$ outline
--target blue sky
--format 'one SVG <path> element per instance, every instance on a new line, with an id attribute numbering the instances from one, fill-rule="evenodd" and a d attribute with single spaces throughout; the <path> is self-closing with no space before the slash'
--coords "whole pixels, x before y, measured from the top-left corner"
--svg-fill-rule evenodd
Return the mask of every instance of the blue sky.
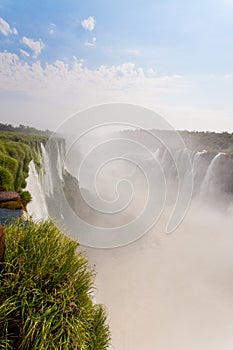
<path id="1" fill-rule="evenodd" d="M 71 113 L 96 104 L 110 102 L 120 102 L 139 103 L 162 114 L 177 128 L 198 129 L 233 130 L 232 112 L 233 72 L 233 2 L 229 0 L 203 0 L 191 1 L 177 0 L 111 1 L 107 0 L 87 1 L 68 0 L 64 1 L 48 1 L 0 0 L 0 71 L 0 99 L 3 110 L 3 121 L 28 123 L 36 126 L 53 128 Z"/>

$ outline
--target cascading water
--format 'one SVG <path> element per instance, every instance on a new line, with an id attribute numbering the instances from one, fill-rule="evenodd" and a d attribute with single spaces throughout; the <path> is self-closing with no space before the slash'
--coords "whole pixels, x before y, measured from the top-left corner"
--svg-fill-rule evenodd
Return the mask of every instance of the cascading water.
<path id="1" fill-rule="evenodd" d="M 200 159 L 202 155 L 207 153 L 207 151 L 205 150 L 202 151 L 194 153 L 193 162 L 194 177 L 195 176 L 197 176 L 198 170 Z"/>
<path id="2" fill-rule="evenodd" d="M 46 219 L 48 216 L 47 204 L 46 203 L 44 189 L 43 189 L 33 160 L 32 160 L 29 165 L 29 175 L 27 179 L 27 183 L 26 190 L 29 191 L 32 197 L 32 201 L 27 205 L 27 210 L 30 216 L 34 219 L 38 220 L 42 219 Z"/>
<path id="3" fill-rule="evenodd" d="M 206 195 L 207 197 L 212 191 L 212 194 L 214 190 L 212 186 L 213 179 L 217 170 L 219 161 L 222 155 L 224 155 L 224 153 L 218 153 L 212 160 L 208 168 L 202 184 L 200 190 L 200 195 L 203 199 Z"/>
<path id="4" fill-rule="evenodd" d="M 186 149 L 182 151 L 178 150 L 174 153 L 174 160 L 170 153 L 164 148 L 159 147 L 152 152 L 151 160 L 146 158 L 142 161 L 146 163 L 157 161 L 163 170 L 169 190 L 168 192 L 174 196 L 176 195 L 176 187 L 173 183 L 181 177 L 183 178 L 183 186 L 188 179 L 193 175 L 194 185 L 194 189 L 193 196 L 198 200 L 207 202 L 207 199 L 213 200 L 214 195 L 218 196 L 223 192 L 230 208 L 233 202 L 232 196 L 233 190 L 233 158 L 223 153 L 214 154 L 206 151 L 190 152 Z M 50 146 L 45 148 L 41 143 L 41 170 L 39 176 L 33 162 L 30 163 L 30 168 L 29 177 L 27 181 L 27 190 L 32 193 L 33 202 L 28 205 L 28 209 L 29 213 L 34 212 L 34 217 L 42 218 L 50 215 L 54 217 L 55 211 L 59 211 L 62 217 L 62 203 L 59 204 L 59 189 L 64 182 L 64 171 L 68 173 L 64 159 L 64 143 L 56 140 Z M 192 159 L 193 169 L 193 174 L 188 173 L 186 164 L 189 155 Z M 129 174 L 133 177 L 137 176 L 136 168 L 130 167 Z M 131 155 L 132 159 L 143 158 L 143 155 Z M 179 165 L 180 172 L 182 173 L 178 174 L 176 164 Z M 121 172 L 118 166 L 114 172 Z M 86 173 L 86 179 L 90 176 Z M 124 166 L 128 166 L 123 162 Z"/>
<path id="5" fill-rule="evenodd" d="M 40 164 L 41 162 L 39 174 L 36 168 L 33 159 L 29 165 L 29 175 L 27 179 L 27 184 L 26 189 L 31 193 L 32 197 L 32 202 L 29 203 L 27 207 L 28 213 L 35 219 L 44 219 L 50 217 L 55 217 L 54 213 L 55 213 L 59 206 L 54 204 L 55 202 L 59 203 L 59 189 L 63 180 L 63 171 L 62 167 L 63 149 L 64 145 L 62 141 L 56 140 L 50 144 L 50 148 L 45 147 L 41 142 L 41 151 L 37 151 L 40 155 Z"/>
<path id="6" fill-rule="evenodd" d="M 46 193 L 44 194 L 49 195 L 53 195 L 54 187 L 52 173 L 51 159 L 51 155 L 49 155 L 43 144 L 41 144 L 42 154 L 42 173 L 41 177 L 43 182 L 43 188 L 44 186 Z"/>
<path id="7" fill-rule="evenodd" d="M 208 207 L 203 205 L 203 199 L 214 193 L 228 194 L 227 201 L 229 208 L 233 197 L 233 161 L 231 156 L 221 153 L 209 152 L 204 150 L 199 152 L 189 151 L 193 166 L 194 186 L 194 196 L 199 205 L 192 207 L 175 233 L 170 236 L 163 234 L 167 213 L 151 231 L 141 239 L 131 245 L 118 249 L 100 250 L 85 248 L 90 260 L 97 272 L 97 292 L 96 296 L 97 302 L 103 302 L 107 307 L 112 333 L 113 348 L 118 350 L 139 350 L 143 349 L 170 350 L 206 350 L 233 349 L 232 329 L 233 325 L 232 279 L 233 264 L 232 259 L 232 223 L 229 216 L 223 216 L 219 212 L 209 211 Z M 59 186 L 64 185 L 63 148 L 58 142 L 49 147 L 42 147 L 42 170 L 39 177 L 33 162 L 31 162 L 27 188 L 33 196 L 33 201 L 28 207 L 29 212 L 34 211 L 41 217 L 53 216 L 54 210 L 62 217 L 63 207 L 59 195 Z M 152 158 L 142 160 L 146 163 L 156 160 L 162 166 L 169 188 L 173 188 L 178 176 L 176 167 L 169 152 L 162 148 L 152 150 Z M 188 150 L 176 151 L 175 158 L 185 182 L 191 174 L 186 171 Z M 73 184 L 78 184 L 73 180 L 67 183 L 67 197 L 74 192 Z M 122 172 L 134 178 L 138 174 L 130 166 Z M 75 204 L 70 202 L 73 210 L 81 203 L 78 198 Z M 114 170 L 117 175 L 121 173 L 121 169 L 117 166 Z M 136 154 L 131 159 L 136 159 L 140 155 Z M 107 182 L 102 183 L 103 188 Z M 122 166 L 128 166 L 121 162 Z"/>
<path id="8" fill-rule="evenodd" d="M 59 176 L 60 180 L 63 181 L 63 168 L 62 159 L 64 159 L 64 150 L 62 146 L 64 146 L 58 142 L 56 142 L 57 154 L 57 169 Z"/>

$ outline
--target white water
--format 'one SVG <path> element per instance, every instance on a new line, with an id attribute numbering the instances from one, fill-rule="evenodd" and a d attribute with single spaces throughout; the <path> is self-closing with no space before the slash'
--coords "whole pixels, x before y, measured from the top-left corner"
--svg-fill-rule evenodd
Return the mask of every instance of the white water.
<path id="1" fill-rule="evenodd" d="M 63 156 L 61 153 L 63 151 L 59 146 L 59 142 L 56 142 L 57 154 L 57 169 L 59 177 L 62 182 L 63 178 L 63 166 L 62 162 Z"/>
<path id="2" fill-rule="evenodd" d="M 193 159 L 193 168 L 194 176 L 196 176 L 198 171 L 199 163 L 200 159 L 202 155 L 207 153 L 207 151 L 206 150 L 202 150 L 204 151 L 196 152 Z"/>
<path id="3" fill-rule="evenodd" d="M 46 204 L 45 197 L 44 189 L 42 189 L 41 181 L 39 179 L 37 171 L 35 167 L 33 160 L 32 160 L 29 165 L 29 175 L 27 179 L 27 183 L 26 190 L 29 191 L 32 196 L 32 200 L 27 206 L 27 210 L 30 216 L 31 216 L 36 220 L 44 219 L 48 217 L 48 213 Z"/>
<path id="4" fill-rule="evenodd" d="M 201 198 L 202 198 L 209 194 L 209 191 L 211 188 L 212 179 L 214 175 L 216 169 L 218 165 L 218 162 L 221 156 L 225 154 L 223 153 L 218 153 L 212 160 L 209 166 L 207 171 L 200 189 L 200 194 Z"/>
<path id="5" fill-rule="evenodd" d="M 50 156 L 42 143 L 41 142 L 42 156 L 42 161 L 43 165 L 42 170 L 42 178 L 43 186 L 50 195 L 53 195 L 54 190 L 52 174 L 51 165 Z"/>

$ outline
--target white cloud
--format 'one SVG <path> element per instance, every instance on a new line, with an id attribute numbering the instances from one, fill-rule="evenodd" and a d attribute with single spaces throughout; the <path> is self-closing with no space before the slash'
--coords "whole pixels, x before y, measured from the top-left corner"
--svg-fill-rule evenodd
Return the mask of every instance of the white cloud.
<path id="1" fill-rule="evenodd" d="M 233 73 L 227 73 L 229 74 L 225 74 L 224 77 L 226 79 L 232 79 L 233 77 Z"/>
<path id="2" fill-rule="evenodd" d="M 19 50 L 21 54 L 25 57 L 29 57 L 31 55 L 25 50 L 21 49 Z"/>
<path id="3" fill-rule="evenodd" d="M 147 71 L 148 74 L 151 75 L 155 75 L 156 73 L 156 72 L 153 68 L 149 68 Z"/>
<path id="4" fill-rule="evenodd" d="M 126 52 L 131 54 L 138 55 L 139 55 L 140 51 L 136 49 L 127 49 Z"/>
<path id="5" fill-rule="evenodd" d="M 96 21 L 94 17 L 92 16 L 90 16 L 86 19 L 85 19 L 81 22 L 82 26 L 85 30 L 93 31 L 95 27 Z"/>
<path id="6" fill-rule="evenodd" d="M 96 104 L 115 101 L 141 104 L 151 106 L 151 103 L 157 103 L 162 97 L 172 95 L 176 96 L 182 92 L 183 78 L 179 76 L 152 76 L 141 68 L 136 66 L 133 62 L 126 62 L 122 64 L 109 66 L 102 65 L 95 69 L 89 69 L 82 60 L 74 58 L 73 63 L 69 65 L 61 61 L 57 61 L 52 64 L 47 63 L 43 68 L 39 60 L 33 63 L 29 63 L 22 60 L 15 54 L 7 53 L 0 53 L 0 64 L 1 68 L 0 77 L 0 90 L 9 91 L 20 91 L 32 98 L 41 99 L 43 105 L 49 104 L 54 108 L 53 113 L 60 115 L 65 113 L 66 116 L 80 109 Z"/>
<path id="7" fill-rule="evenodd" d="M 85 41 L 84 46 L 94 47 L 96 43 L 96 39 L 97 41 L 96 37 L 93 37 L 92 42 L 86 42 Z"/>
<path id="8" fill-rule="evenodd" d="M 84 46 L 91 47 L 95 46 L 96 45 L 91 42 L 86 42 L 85 41 Z"/>
<path id="9" fill-rule="evenodd" d="M 102 65 L 95 69 L 88 68 L 84 62 L 74 57 L 72 64 L 67 64 L 61 60 L 42 66 L 39 59 L 32 63 L 26 62 L 17 55 L 7 52 L 0 52 L 0 91 L 8 92 L 10 97 L 8 101 L 4 98 L 1 106 L 4 118 L 9 118 L 8 122 L 12 122 L 12 114 L 21 123 L 35 125 L 45 128 L 54 128 L 68 116 L 80 110 L 97 104 L 113 102 L 123 102 L 141 105 L 156 111 L 162 115 L 178 129 L 187 129 L 232 130 L 232 97 L 230 93 L 233 87 L 233 82 L 224 78 L 224 76 L 210 80 L 208 76 L 185 77 L 178 75 L 161 75 L 150 69 L 145 70 L 141 67 L 137 67 L 133 62 L 126 62 L 122 64 L 109 66 Z M 16 99 L 14 105 L 10 101 L 20 93 L 21 99 Z M 226 91 L 230 91 L 227 96 Z"/>
<path id="10" fill-rule="evenodd" d="M 3 35 L 8 36 L 10 34 L 12 34 L 17 35 L 18 33 L 16 28 L 11 28 L 8 22 L 7 22 L 2 18 L 0 16 L 0 31 Z"/>
<path id="11" fill-rule="evenodd" d="M 34 40 L 30 38 L 24 36 L 22 39 L 22 43 L 23 43 L 31 49 L 34 53 L 33 57 L 36 58 L 37 58 L 40 54 L 42 50 L 45 46 L 41 39 L 40 39 L 37 41 Z"/>
<path id="12" fill-rule="evenodd" d="M 54 23 L 50 23 L 49 28 L 49 34 L 52 35 L 55 33 L 55 29 L 56 27 Z"/>

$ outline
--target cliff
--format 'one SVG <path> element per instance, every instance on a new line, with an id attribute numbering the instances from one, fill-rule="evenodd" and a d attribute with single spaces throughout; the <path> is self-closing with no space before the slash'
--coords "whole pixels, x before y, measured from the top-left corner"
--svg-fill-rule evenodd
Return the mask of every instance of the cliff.
<path id="1" fill-rule="evenodd" d="M 17 209 L 25 209 L 27 204 L 31 199 L 30 194 L 24 190 L 26 186 L 26 178 L 28 177 L 29 167 L 29 162 L 33 159 L 35 164 L 38 168 L 41 166 L 40 162 L 41 144 L 46 143 L 48 137 L 43 135 L 25 134 L 17 132 L 1 131 L 0 134 L 0 208 Z"/>

